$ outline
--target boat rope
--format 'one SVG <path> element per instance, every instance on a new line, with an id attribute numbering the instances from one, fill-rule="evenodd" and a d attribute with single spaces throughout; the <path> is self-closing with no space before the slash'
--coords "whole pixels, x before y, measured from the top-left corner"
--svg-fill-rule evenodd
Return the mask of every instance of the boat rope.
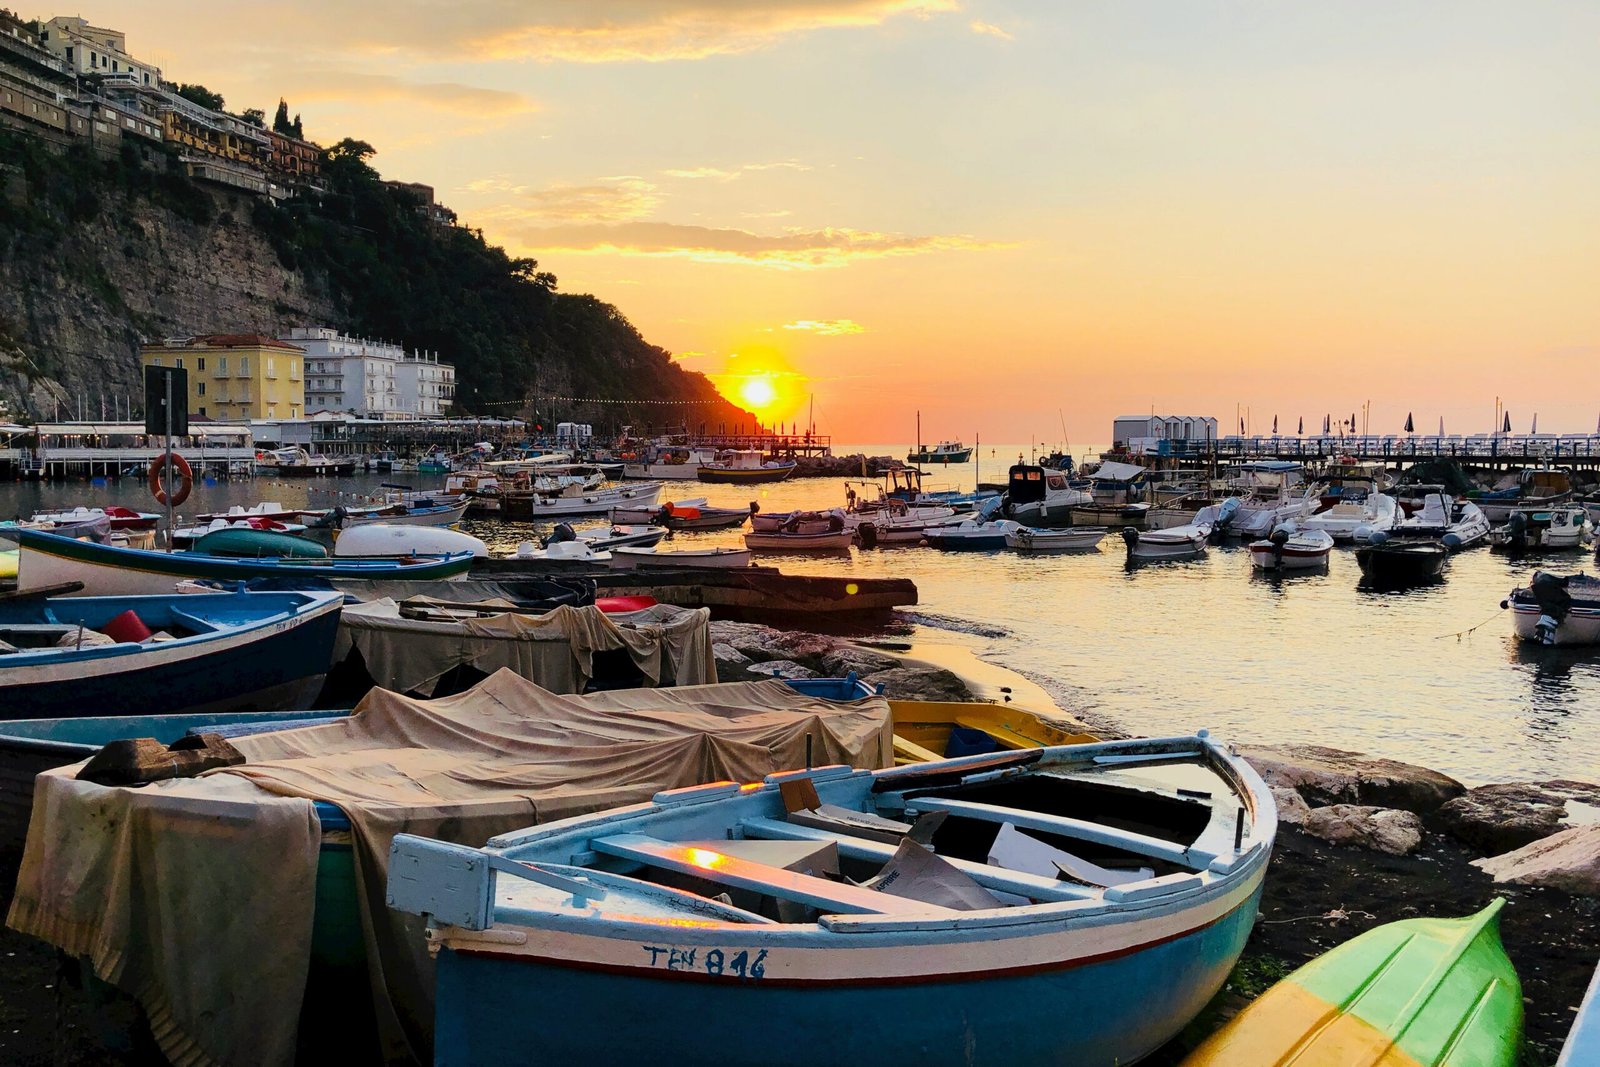
<path id="1" fill-rule="evenodd" d="M 1501 616 L 1501 611 L 1497 612 L 1476 625 L 1463 630 L 1438 636 L 1435 640 L 1441 640 L 1453 637 L 1459 641 L 1475 632 L 1478 629 L 1496 620 Z"/>
<path id="2" fill-rule="evenodd" d="M 1336 907 L 1324 913 L 1303 915 L 1285 919 L 1262 919 L 1258 921 L 1263 925 L 1293 923 L 1308 920 L 1324 920 L 1338 922 L 1344 921 L 1356 916 L 1360 916 L 1370 919 L 1377 917 L 1372 913 L 1361 910 L 1348 910 L 1341 907 Z"/>

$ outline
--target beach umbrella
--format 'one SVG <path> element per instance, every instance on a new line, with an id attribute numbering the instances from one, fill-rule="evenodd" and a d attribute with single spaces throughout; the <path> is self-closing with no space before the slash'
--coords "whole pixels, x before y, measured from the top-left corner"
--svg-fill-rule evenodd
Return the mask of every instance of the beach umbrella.
<path id="1" fill-rule="evenodd" d="M 1508 433 L 1511 432 L 1511 422 L 1508 409 L 1505 414 L 1503 428 L 1502 432 Z"/>
<path id="2" fill-rule="evenodd" d="M 1535 413 L 1533 417 L 1530 433 L 1537 434 L 1537 413 Z"/>
<path id="3" fill-rule="evenodd" d="M 1442 416 L 1440 416 L 1439 423 L 1439 429 L 1438 434 L 1441 438 L 1445 435 L 1444 424 L 1444 420 Z"/>
<path id="4" fill-rule="evenodd" d="M 1272 428 L 1272 434 L 1277 434 L 1278 430 L 1278 419 L 1275 414 L 1273 421 Z"/>
<path id="5" fill-rule="evenodd" d="M 1239 422 L 1239 431 L 1242 436 L 1245 432 L 1245 423 L 1243 418 L 1241 415 Z"/>
<path id="6" fill-rule="evenodd" d="M 1331 432 L 1330 428 L 1331 424 L 1331 415 L 1325 414 L 1323 429 L 1323 434 L 1327 434 Z"/>
<path id="7" fill-rule="evenodd" d="M 1414 432 L 1414 425 L 1412 413 L 1408 412 L 1408 414 L 1404 429 L 1405 433 L 1410 433 Z"/>
<path id="8" fill-rule="evenodd" d="M 1350 418 L 1350 423 L 1351 431 L 1353 434 L 1356 424 L 1356 417 L 1353 412 Z"/>
<path id="9" fill-rule="evenodd" d="M 1298 422 L 1297 435 L 1303 435 L 1304 431 L 1303 427 L 1304 423 L 1303 416 L 1300 416 Z"/>

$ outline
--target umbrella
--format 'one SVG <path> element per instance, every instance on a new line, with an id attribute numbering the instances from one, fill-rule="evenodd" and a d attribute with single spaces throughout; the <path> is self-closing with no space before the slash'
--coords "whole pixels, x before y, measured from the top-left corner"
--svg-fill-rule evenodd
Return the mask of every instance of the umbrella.
<path id="1" fill-rule="evenodd" d="M 1532 434 L 1537 434 L 1537 413 L 1535 413 L 1532 420 L 1532 424 L 1530 432 Z"/>
<path id="2" fill-rule="evenodd" d="M 1299 417 L 1297 433 L 1299 435 L 1303 435 L 1304 431 L 1303 427 L 1304 423 L 1303 416 Z"/>
<path id="3" fill-rule="evenodd" d="M 1242 436 L 1245 432 L 1245 423 L 1243 417 L 1240 417 L 1239 423 L 1240 427 L 1240 433 Z"/>
<path id="4" fill-rule="evenodd" d="M 1404 428 L 1405 433 L 1410 433 L 1414 432 L 1414 424 L 1412 414 L 1409 411 Z"/>
<path id="5" fill-rule="evenodd" d="M 1325 414 L 1323 429 L 1323 433 L 1326 434 L 1330 433 L 1331 421 L 1331 415 Z"/>
<path id="6" fill-rule="evenodd" d="M 1356 424 L 1356 417 L 1353 412 L 1350 420 L 1350 424 L 1352 435 Z"/>
<path id="7" fill-rule="evenodd" d="M 1443 437 L 1445 432 L 1444 429 L 1444 420 L 1441 415 L 1439 422 L 1439 429 L 1438 433 L 1439 437 Z"/>
<path id="8" fill-rule="evenodd" d="M 1507 433 L 1511 432 L 1511 422 L 1509 412 L 1508 410 L 1505 414 L 1503 428 L 1503 432 Z"/>
<path id="9" fill-rule="evenodd" d="M 1275 414 L 1273 421 L 1272 428 L 1272 434 L 1277 434 L 1278 430 L 1278 419 Z"/>

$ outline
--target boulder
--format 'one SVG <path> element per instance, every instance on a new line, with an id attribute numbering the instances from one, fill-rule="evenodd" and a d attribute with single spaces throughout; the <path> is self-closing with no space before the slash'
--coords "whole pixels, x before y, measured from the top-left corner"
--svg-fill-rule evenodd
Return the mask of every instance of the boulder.
<path id="1" fill-rule="evenodd" d="M 1561 890 L 1576 895 L 1600 897 L 1600 824 L 1589 824 L 1561 831 L 1506 854 L 1475 860 L 1473 864 L 1489 873 L 1497 883 L 1528 885 Z"/>
<path id="2" fill-rule="evenodd" d="M 1290 787 L 1312 806 L 1349 804 L 1396 808 L 1427 815 L 1466 791 L 1464 785 L 1441 773 L 1415 765 L 1321 746 L 1291 744 L 1287 745 L 1242 746 L 1239 752 L 1262 776 L 1268 785 Z"/>
<path id="3" fill-rule="evenodd" d="M 803 679 L 814 678 L 818 676 L 816 672 L 791 660 L 772 660 L 751 664 L 745 668 L 751 674 L 776 678 L 795 679 Z"/>
<path id="4" fill-rule="evenodd" d="M 718 682 L 731 682 L 748 680 L 750 676 L 748 669 L 752 661 L 728 643 L 713 642 L 712 652 L 716 667 Z"/>
<path id="5" fill-rule="evenodd" d="M 973 699 L 964 682 L 955 674 L 942 668 L 921 666 L 900 666 L 866 675 L 862 680 L 872 686 L 882 686 L 884 696 L 892 699 L 965 702 Z"/>
<path id="6" fill-rule="evenodd" d="M 713 620 L 710 625 L 712 643 L 726 645 L 736 650 L 749 659 L 758 660 L 781 658 L 767 651 L 779 633 L 774 628 L 759 624 L 743 623 L 724 620 Z"/>
<path id="7" fill-rule="evenodd" d="M 1275 785 L 1270 789 L 1277 806 L 1280 825 L 1302 826 L 1311 810 L 1305 800 L 1294 789 Z"/>
<path id="8" fill-rule="evenodd" d="M 1394 855 L 1409 855 L 1420 846 L 1422 839 L 1422 821 L 1414 812 L 1354 804 L 1336 804 L 1312 809 L 1304 816 L 1303 828 L 1305 832 L 1335 845 L 1355 845 Z"/>
<path id="9" fill-rule="evenodd" d="M 1494 784 L 1474 788 L 1439 807 L 1438 814 L 1441 822 L 1453 835 L 1491 855 L 1509 852 L 1565 829 L 1570 825 L 1568 802 L 1600 806 L 1600 786 L 1582 782 L 1555 780 L 1544 782 L 1521 782 Z"/>
<path id="10" fill-rule="evenodd" d="M 812 660 L 819 661 L 826 655 L 839 649 L 841 644 L 838 638 L 809 632 L 808 631 L 774 631 L 764 648 L 772 657 L 796 660 Z"/>
<path id="11" fill-rule="evenodd" d="M 843 646 L 821 656 L 822 667 L 831 675 L 842 677 L 852 672 L 862 676 L 897 668 L 902 664 L 894 657 L 870 650 L 851 646 Z"/>

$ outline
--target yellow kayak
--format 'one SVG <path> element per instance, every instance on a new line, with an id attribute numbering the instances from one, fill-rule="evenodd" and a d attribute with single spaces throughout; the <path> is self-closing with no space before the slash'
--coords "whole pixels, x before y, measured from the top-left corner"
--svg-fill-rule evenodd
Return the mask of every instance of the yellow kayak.
<path id="1" fill-rule="evenodd" d="M 949 756 L 1093 742 L 1100 739 L 1083 732 L 1080 725 L 1051 714 L 1033 711 L 1016 704 L 889 700 L 894 724 L 896 759 L 899 764 L 924 762 Z"/>
<path id="2" fill-rule="evenodd" d="M 17 579 L 19 567 L 19 550 L 0 551 L 0 580 L 11 579 Z"/>

